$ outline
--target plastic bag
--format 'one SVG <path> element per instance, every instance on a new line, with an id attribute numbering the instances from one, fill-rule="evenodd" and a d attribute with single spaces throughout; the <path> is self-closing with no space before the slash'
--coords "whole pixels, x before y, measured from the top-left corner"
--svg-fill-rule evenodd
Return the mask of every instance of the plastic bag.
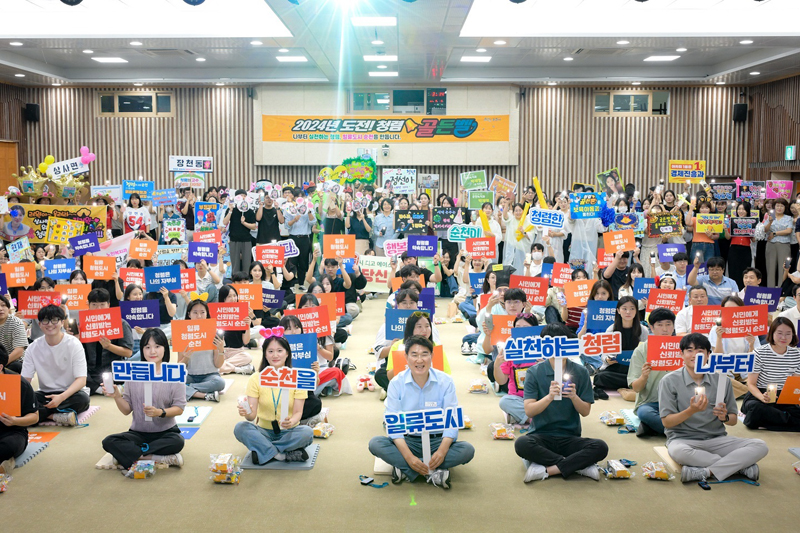
<path id="1" fill-rule="evenodd" d="M 630 479 L 633 475 L 629 469 L 619 460 L 608 460 L 606 468 L 604 470 L 608 479 Z"/>
<path id="2" fill-rule="evenodd" d="M 515 437 L 513 430 L 513 427 L 505 424 L 496 423 L 489 426 L 492 430 L 492 435 L 494 440 L 513 440 Z"/>
<path id="3" fill-rule="evenodd" d="M 600 416 L 600 421 L 609 426 L 616 426 L 625 425 L 625 421 L 624 417 L 615 411 L 604 411 Z"/>
<path id="4" fill-rule="evenodd" d="M 674 478 L 669 472 L 664 462 L 648 462 L 642 465 L 642 471 L 645 478 L 659 480 L 668 481 Z"/>
<path id="5" fill-rule="evenodd" d="M 321 438 L 326 439 L 330 437 L 335 429 L 335 426 L 329 423 L 321 422 L 313 426 L 313 436 L 316 438 Z"/>
<path id="6" fill-rule="evenodd" d="M 470 383 L 469 392 L 472 393 L 477 393 L 488 394 L 488 384 L 483 380 L 478 378 L 471 381 Z"/>
<path id="7" fill-rule="evenodd" d="M 240 481 L 241 469 L 239 465 L 240 461 L 239 457 L 229 453 L 224 454 L 210 454 L 210 465 L 209 469 L 213 474 L 209 477 L 214 483 L 223 484 L 234 484 L 238 485 Z"/>

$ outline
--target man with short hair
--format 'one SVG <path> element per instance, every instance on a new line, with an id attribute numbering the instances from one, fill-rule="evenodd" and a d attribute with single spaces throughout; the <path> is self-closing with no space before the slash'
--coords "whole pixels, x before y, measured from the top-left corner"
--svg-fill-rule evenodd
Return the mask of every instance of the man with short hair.
<path id="1" fill-rule="evenodd" d="M 39 416 L 34 392 L 28 381 L 20 377 L 20 407 L 21 415 L 13 416 L 0 412 L 0 474 L 10 474 L 15 467 L 15 458 L 23 453 L 28 444 L 28 434 L 27 427 L 36 424 L 39 420 Z M 17 374 L 7 368 L 9 357 L 4 347 L 0 344 L 0 374 L 7 375 Z"/>
<path id="2" fill-rule="evenodd" d="M 451 482 L 449 469 L 469 462 L 474 457 L 474 448 L 469 443 L 458 441 L 458 429 L 449 429 L 430 435 L 431 457 L 427 466 L 423 461 L 422 437 L 408 434 L 392 439 L 384 436 L 374 437 L 369 444 L 369 450 L 375 456 L 392 465 L 392 483 L 399 484 L 405 481 L 413 481 L 420 475 L 426 476 L 428 482 L 446 489 L 450 488 Z M 433 344 L 429 339 L 413 335 L 404 343 L 409 367 L 400 373 L 390 382 L 385 403 L 387 413 L 401 413 L 421 410 L 454 408 L 458 406 L 455 388 L 452 378 L 445 373 L 432 368 Z"/>
<path id="3" fill-rule="evenodd" d="M 401 258 L 402 265 L 393 277 L 402 277 L 404 281 L 409 278 L 403 275 L 405 267 L 410 266 L 416 267 L 419 271 L 413 279 L 416 281 L 422 276 L 426 285 L 441 282 L 441 269 L 437 267 L 435 273 L 426 268 L 423 268 L 418 265 L 417 257 L 408 255 L 407 251 L 402 253 Z M 438 266 L 441 261 L 441 257 L 437 254 L 433 257 L 434 266 Z M 392 288 L 392 282 L 391 277 L 387 280 L 387 284 L 390 289 Z M 393 269 L 397 266 L 395 261 L 391 265 Z"/>
<path id="4" fill-rule="evenodd" d="M 252 236 L 251 231 L 258 230 L 258 224 L 256 220 L 256 213 L 249 209 L 242 213 L 236 206 L 229 206 L 227 213 L 223 221 L 223 225 L 229 227 L 229 238 L 230 242 L 229 247 L 231 266 L 231 273 L 242 272 L 249 273 L 252 260 Z M 246 196 L 247 192 L 239 188 L 235 193 L 236 198 Z"/>
<path id="5" fill-rule="evenodd" d="M 692 286 L 697 285 L 702 285 L 707 290 L 708 305 L 712 305 L 719 306 L 725 297 L 738 294 L 739 290 L 737 283 L 733 280 L 724 275 L 726 265 L 725 260 L 721 257 L 711 257 L 707 262 L 707 266 L 708 274 L 698 275 L 701 264 L 699 257 L 696 255 L 693 263 L 694 267 L 687 277 L 687 284 Z"/>
<path id="6" fill-rule="evenodd" d="M 91 394 L 105 394 L 102 387 L 103 381 L 102 373 L 111 372 L 113 361 L 124 360 L 130 358 L 132 354 L 133 340 L 131 328 L 127 321 L 121 319 L 123 334 L 121 338 L 110 340 L 103 336 L 97 341 L 86 342 L 82 343 L 86 355 L 87 367 L 87 378 L 86 383 Z M 94 289 L 87 296 L 89 310 L 110 309 L 110 294 L 104 289 Z M 85 325 L 81 324 L 81 328 Z"/>
<path id="7" fill-rule="evenodd" d="M 707 337 L 699 333 L 692 333 L 681 338 L 680 345 L 685 367 L 670 373 L 662 379 L 659 385 L 659 411 L 667 438 L 667 448 L 670 456 L 682 465 L 681 482 L 704 481 L 713 477 L 722 482 L 735 473 L 742 474 L 755 482 L 759 477 L 758 461 L 767 455 L 768 449 L 764 441 L 757 439 L 746 439 L 728 436 L 725 427 L 737 425 L 739 411 L 732 388 L 727 386 L 724 403 L 709 405 L 709 398 L 716 399 L 721 374 L 698 374 L 694 372 L 696 357 L 708 357 L 711 352 L 711 346 Z"/>
<path id="8" fill-rule="evenodd" d="M 17 317 L 10 314 L 11 305 L 7 295 L 0 294 L 0 344 L 6 351 L 8 355 L 8 362 L 4 366 L 8 369 L 16 373 L 20 373 L 22 368 L 24 352 L 28 345 L 28 337 L 26 331 L 25 323 Z"/>
<path id="9" fill-rule="evenodd" d="M 693 309 L 695 305 L 704 306 L 709 305 L 709 299 L 707 291 L 705 287 L 701 285 L 695 285 L 690 288 L 688 294 L 689 306 L 683 308 L 677 315 L 675 321 L 675 331 L 678 336 L 683 336 L 690 332 L 692 328 L 693 313 Z"/>
<path id="10" fill-rule="evenodd" d="M 628 264 L 631 253 L 626 251 L 616 253 L 611 263 L 603 270 L 603 278 L 611 284 L 613 293 L 613 300 L 618 300 L 618 290 L 625 284 L 630 268 Z"/>
<path id="11" fill-rule="evenodd" d="M 778 315 L 781 317 L 785 317 L 791 320 L 793 324 L 797 325 L 800 320 L 800 307 L 797 306 L 800 305 L 800 285 L 793 285 L 791 289 L 791 294 L 795 301 L 795 306 L 785 310 Z"/>
<path id="12" fill-rule="evenodd" d="M 296 267 L 297 273 L 302 276 L 308 269 L 310 261 L 311 251 L 311 237 L 317 221 L 314 209 L 309 208 L 305 214 L 296 213 L 293 218 L 286 218 L 285 223 L 288 229 L 290 238 L 294 241 L 299 251 L 298 256 L 289 259 L 287 262 L 292 262 Z M 290 203 L 294 202 L 296 190 L 290 187 L 283 188 L 283 197 Z"/>
<path id="13" fill-rule="evenodd" d="M 685 289 L 687 282 L 687 275 L 686 271 L 689 263 L 689 256 L 684 252 L 680 252 L 673 255 L 674 273 L 676 281 L 676 289 L 681 290 Z"/>

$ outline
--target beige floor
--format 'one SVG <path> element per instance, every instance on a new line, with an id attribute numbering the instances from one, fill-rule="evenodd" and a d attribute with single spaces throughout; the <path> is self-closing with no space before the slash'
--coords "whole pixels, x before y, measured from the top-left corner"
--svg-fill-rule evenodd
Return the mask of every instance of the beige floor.
<path id="1" fill-rule="evenodd" d="M 40 531 L 219 530 L 243 531 L 290 527 L 304 531 L 320 530 L 335 531 L 382 528 L 390 531 L 506 530 L 536 529 L 548 531 L 668 531 L 683 527 L 711 530 L 743 531 L 748 530 L 795 531 L 800 478 L 790 467 L 794 459 L 786 448 L 800 445 L 798 434 L 754 433 L 739 425 L 731 430 L 732 435 L 765 438 L 772 451 L 761 464 L 761 487 L 738 483 L 718 485 L 707 493 L 692 483 L 645 481 L 638 466 L 633 480 L 550 479 L 526 485 L 522 483 L 523 466 L 513 451 L 513 441 L 492 441 L 487 425 L 501 420 L 497 396 L 467 394 L 468 382 L 480 376 L 478 368 L 459 354 L 464 324 L 440 325 L 462 405 L 476 426 L 460 436 L 477 448 L 472 464 L 454 469 L 450 492 L 419 483 L 376 489 L 359 485 L 358 474 L 371 474 L 373 462 L 366 445 L 371 437 L 380 433 L 382 406 L 375 391 L 323 400 L 337 432 L 323 442 L 316 467 L 310 471 L 245 471 L 240 486 L 213 485 L 207 470 L 209 453 L 246 452 L 232 435 L 237 418 L 235 398 L 243 393 L 246 376 L 234 376 L 236 382 L 183 451 L 186 466 L 158 472 L 151 480 L 129 480 L 114 472 L 93 469 L 103 453 L 100 443 L 104 435 L 128 429 L 129 423 L 109 399 L 93 397 L 93 404 L 102 406 L 86 428 L 63 429 L 46 450 L 23 468 L 16 470 L 8 492 L 0 496 L 0 522 L 3 532 Z M 597 421 L 601 411 L 633 405 L 616 398 L 597 404 L 584 423 L 584 435 L 607 440 L 611 458 L 628 458 L 642 463 L 657 459 L 652 447 L 661 441 L 620 434 Z M 372 358 L 366 350 L 383 319 L 383 300 L 367 302 L 345 352 L 359 368 L 351 376 L 353 384 Z"/>

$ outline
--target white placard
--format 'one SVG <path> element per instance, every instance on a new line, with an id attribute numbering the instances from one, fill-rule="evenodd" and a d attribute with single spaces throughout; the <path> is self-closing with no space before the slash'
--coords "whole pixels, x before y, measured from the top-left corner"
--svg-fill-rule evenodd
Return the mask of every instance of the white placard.
<path id="1" fill-rule="evenodd" d="M 414 194 L 416 187 L 416 179 L 417 173 L 416 169 L 382 169 L 382 177 L 384 185 L 390 181 L 391 183 L 391 190 L 396 194 Z"/>

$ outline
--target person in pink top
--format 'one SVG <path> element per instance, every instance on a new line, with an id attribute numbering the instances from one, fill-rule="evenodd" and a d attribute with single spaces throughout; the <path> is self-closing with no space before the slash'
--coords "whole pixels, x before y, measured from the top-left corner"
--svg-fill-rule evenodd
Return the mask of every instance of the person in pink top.
<path id="1" fill-rule="evenodd" d="M 504 359 L 504 350 L 500 350 L 495 360 L 495 368 L 499 368 L 500 372 L 495 372 L 495 380 L 499 385 L 508 384 L 508 394 L 500 399 L 500 407 L 506 416 L 508 423 L 528 425 L 529 418 L 525 413 L 523 402 L 524 379 L 528 368 L 538 363 L 517 364 Z M 513 327 L 534 327 L 539 325 L 535 316 L 530 313 L 521 313 L 515 318 Z"/>

